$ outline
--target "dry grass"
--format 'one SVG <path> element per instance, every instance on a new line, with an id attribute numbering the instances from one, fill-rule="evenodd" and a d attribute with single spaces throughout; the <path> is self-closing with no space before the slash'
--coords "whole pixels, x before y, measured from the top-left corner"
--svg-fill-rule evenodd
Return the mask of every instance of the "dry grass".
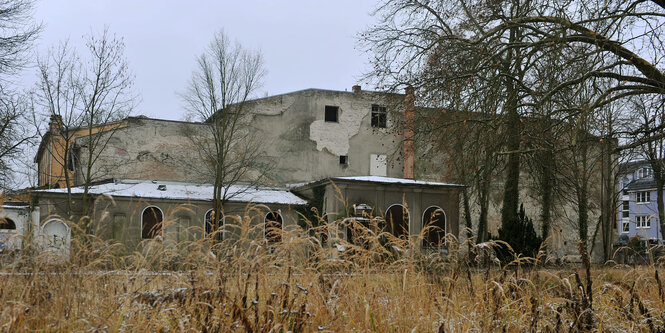
<path id="1" fill-rule="evenodd" d="M 417 236 L 412 243 L 364 229 L 365 246 L 356 246 L 331 237 L 329 246 L 321 246 L 318 240 L 300 229 L 285 231 L 280 244 L 269 245 L 251 238 L 250 217 L 238 222 L 242 237 L 215 245 L 209 240 L 176 244 L 155 240 L 144 242 L 139 251 L 121 257 L 122 248 L 92 237 L 74 236 L 71 262 L 55 265 L 42 255 L 26 253 L 13 264 L 3 268 L 0 278 L 0 332 L 35 330 L 53 332 L 82 331 L 234 331 L 270 332 L 331 331 L 423 332 L 498 331 L 663 331 L 665 302 L 658 266 L 590 268 L 590 279 L 582 267 L 544 268 L 536 258 L 536 265 L 520 265 L 530 260 L 522 258 L 505 267 L 477 264 L 490 244 L 474 245 L 456 244 L 454 239 L 448 239 L 449 254 L 416 252 Z"/>

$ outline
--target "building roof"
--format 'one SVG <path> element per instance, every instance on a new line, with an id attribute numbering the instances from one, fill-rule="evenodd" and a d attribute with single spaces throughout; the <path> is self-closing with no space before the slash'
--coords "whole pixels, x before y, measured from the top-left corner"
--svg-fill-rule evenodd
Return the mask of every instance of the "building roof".
<path id="1" fill-rule="evenodd" d="M 408 179 L 377 176 L 351 176 L 349 177 L 332 177 L 310 182 L 290 184 L 292 185 L 288 186 L 292 189 L 304 187 L 330 181 L 335 182 L 341 181 L 344 182 L 356 182 L 380 184 L 390 184 L 401 185 L 422 186 L 445 187 L 466 187 L 466 185 L 449 183 L 438 182 L 417 180 Z"/>
<path id="2" fill-rule="evenodd" d="M 96 195 L 108 195 L 116 197 L 128 197 L 181 200 L 212 201 L 214 185 L 182 182 L 117 179 L 113 182 L 94 185 L 89 188 L 89 193 Z M 228 202 L 249 202 L 263 204 L 304 205 L 308 203 L 285 188 L 241 185 L 229 185 L 228 196 Z M 67 193 L 67 188 L 57 189 L 39 190 L 33 191 L 39 193 Z M 79 186 L 71 189 L 73 194 L 83 194 L 83 187 Z"/>
<path id="3" fill-rule="evenodd" d="M 645 178 L 641 179 L 638 179 L 631 182 L 625 187 L 625 190 L 630 191 L 635 191 L 649 189 L 656 189 L 656 183 L 654 179 L 652 178 Z"/>

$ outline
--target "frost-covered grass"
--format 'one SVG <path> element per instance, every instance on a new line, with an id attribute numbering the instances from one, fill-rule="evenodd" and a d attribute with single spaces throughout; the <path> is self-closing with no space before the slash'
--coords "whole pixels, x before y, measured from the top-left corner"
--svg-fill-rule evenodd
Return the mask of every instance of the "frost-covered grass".
<path id="1" fill-rule="evenodd" d="M 478 265 L 488 244 L 468 247 L 449 238 L 447 255 L 417 252 L 414 245 L 382 234 L 366 233 L 366 246 L 358 247 L 330 237 L 329 243 L 338 242 L 340 246 L 321 246 L 316 238 L 302 231 L 284 232 L 281 244 L 270 245 L 246 237 L 214 246 L 211 241 L 185 242 L 175 245 L 167 241 L 148 241 L 137 252 L 121 256 L 122 248 L 91 237 L 74 237 L 73 260 L 65 264 L 49 264 L 45 258 L 27 253 L 12 265 L 3 268 L 0 277 L 0 331 L 14 332 L 27 330 L 52 331 L 251 331 L 256 332 L 305 331 L 451 332 L 458 331 L 567 331 L 574 330 L 633 331 L 655 331 L 663 329 L 665 304 L 660 278 L 665 271 L 656 266 L 630 267 L 594 267 L 588 280 L 584 267 L 549 268 L 540 264 L 525 266 L 523 258 L 506 267 Z"/>

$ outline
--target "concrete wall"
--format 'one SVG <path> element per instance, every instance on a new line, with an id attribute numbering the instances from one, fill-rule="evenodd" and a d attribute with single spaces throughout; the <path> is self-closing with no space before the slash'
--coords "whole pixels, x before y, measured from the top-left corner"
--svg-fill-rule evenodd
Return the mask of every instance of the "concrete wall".
<path id="1" fill-rule="evenodd" d="M 204 227 L 204 220 L 206 212 L 212 208 L 212 202 L 139 198 L 115 197 L 100 197 L 95 199 L 94 210 L 95 222 L 94 233 L 105 239 L 115 239 L 124 244 L 129 251 L 136 249 L 142 240 L 142 214 L 147 207 L 157 207 L 163 214 L 162 234 L 164 241 L 177 243 L 188 240 L 197 240 L 202 238 Z M 248 207 L 246 203 L 227 203 L 224 208 L 225 216 L 232 217 L 224 220 L 231 224 L 238 224 L 235 216 L 249 216 L 253 230 L 249 237 L 257 239 L 263 239 L 263 221 L 267 212 L 278 210 L 283 217 L 283 229 L 294 228 L 297 224 L 298 216 L 294 207 L 280 204 L 260 205 L 253 205 Z M 41 224 L 55 216 L 65 217 L 65 206 L 61 204 L 65 199 L 65 194 L 41 194 L 39 200 L 39 205 L 42 213 Z M 239 228 L 228 226 L 224 239 L 238 237 Z"/>
<path id="2" fill-rule="evenodd" d="M 328 218 L 329 223 L 349 216 L 352 204 L 367 204 L 374 208 L 374 216 L 383 217 L 391 205 L 398 204 L 404 205 L 409 213 L 409 234 L 414 235 L 420 234 L 423 228 L 423 214 L 428 207 L 435 206 L 439 207 L 444 211 L 446 218 L 446 232 L 458 237 L 460 229 L 459 220 L 459 188 L 449 187 L 412 186 L 395 184 L 386 184 L 338 181 L 334 184 L 325 184 L 324 211 Z M 311 199 L 312 193 L 310 188 L 295 190 L 302 195 Z"/>
<path id="3" fill-rule="evenodd" d="M 282 184 L 315 180 L 335 176 L 347 176 L 370 175 L 371 155 L 388 155 L 386 172 L 388 177 L 402 177 L 402 163 L 397 160 L 400 140 L 396 138 L 390 128 L 394 119 L 398 117 L 403 107 L 403 95 L 368 92 L 343 92 L 312 89 L 260 99 L 248 103 L 247 110 L 255 115 L 253 125 L 255 129 L 261 133 L 267 158 L 276 164 L 268 177 L 276 184 Z M 386 106 L 388 123 L 385 129 L 371 126 L 371 104 Z M 324 121 L 325 109 L 326 105 L 339 107 L 339 123 Z M 340 155 L 348 155 L 348 165 L 340 165 Z"/>
<path id="4" fill-rule="evenodd" d="M 114 178 L 154 179 L 200 182 L 209 181 L 211 177 L 208 167 L 204 162 L 195 143 L 187 137 L 186 133 L 195 132 L 205 134 L 207 128 L 205 124 L 151 119 L 145 118 L 127 118 L 127 126 L 100 134 L 99 142 L 104 143 L 104 148 L 93 152 L 100 155 L 93 164 L 92 177 L 93 181 Z M 76 172 L 76 184 L 82 184 L 88 159 L 87 138 L 81 137 L 76 142 L 80 149 Z"/>
<path id="5" fill-rule="evenodd" d="M 27 237 L 30 229 L 30 210 L 29 206 L 19 206 L 3 205 L 0 209 L 0 218 L 6 218 L 10 219 L 15 223 L 16 229 L 11 230 L 7 229 L 0 229 L 0 251 L 20 250 L 22 248 L 24 239 Z"/>

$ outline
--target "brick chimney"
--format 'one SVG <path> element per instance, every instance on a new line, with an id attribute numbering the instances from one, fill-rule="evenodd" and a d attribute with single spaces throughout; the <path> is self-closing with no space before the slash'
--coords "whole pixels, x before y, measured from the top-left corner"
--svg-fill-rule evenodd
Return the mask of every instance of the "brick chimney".
<path id="1" fill-rule="evenodd" d="M 361 91 L 361 86 L 359 85 L 356 85 L 352 86 L 352 92 L 355 93 L 360 93 Z"/>
<path id="2" fill-rule="evenodd" d="M 405 111 L 404 134 L 404 142 L 403 149 L 404 159 L 403 161 L 404 165 L 403 167 L 404 173 L 403 177 L 407 179 L 414 179 L 414 167 L 415 163 L 414 159 L 413 136 L 415 106 L 415 98 L 414 87 L 408 86 L 405 90 Z"/>
<path id="3" fill-rule="evenodd" d="M 49 125 L 49 130 L 51 134 L 57 134 L 62 130 L 63 126 L 62 118 L 60 115 L 54 114 L 55 115 L 51 115 Z"/>

